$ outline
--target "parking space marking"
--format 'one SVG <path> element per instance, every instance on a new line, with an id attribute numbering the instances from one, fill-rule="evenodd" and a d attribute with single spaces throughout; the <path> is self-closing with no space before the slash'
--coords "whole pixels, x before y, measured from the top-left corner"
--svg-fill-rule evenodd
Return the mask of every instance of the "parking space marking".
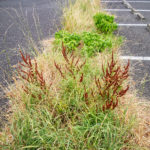
<path id="1" fill-rule="evenodd" d="M 150 3 L 150 1 L 128 1 L 126 2 L 135 3 Z"/>
<path id="2" fill-rule="evenodd" d="M 138 56 L 120 56 L 120 59 L 127 60 L 131 60 L 146 61 L 150 61 L 150 57 Z M 119 23 L 118 26 L 129 27 L 148 27 L 148 24 L 125 24 Z M 103 9 L 106 11 L 116 11 L 120 12 L 118 11 L 126 12 L 130 12 L 133 10 L 131 9 Z M 127 3 L 150 3 L 150 1 L 127 1 Z M 135 8 L 135 12 L 150 12 L 150 10 L 136 9 Z M 117 1 L 113 0 L 115 1 L 100 1 L 103 2 L 110 3 L 108 2 L 115 3 L 121 3 L 124 1 L 119 1 L 115 0 Z"/>
<path id="3" fill-rule="evenodd" d="M 147 27 L 147 24 L 123 24 L 119 23 L 118 26 L 124 26 L 137 27 Z"/>
<path id="4" fill-rule="evenodd" d="M 121 11 L 130 12 L 132 10 L 130 9 L 103 9 L 106 11 Z M 150 12 L 150 10 L 147 10 L 135 9 L 137 12 Z"/>
<path id="5" fill-rule="evenodd" d="M 124 11 L 128 12 L 132 10 L 130 9 L 103 9 L 106 11 Z"/>
<path id="6" fill-rule="evenodd" d="M 137 11 L 142 12 L 150 12 L 150 10 L 144 10 L 136 9 Z"/>
<path id="7" fill-rule="evenodd" d="M 150 57 L 146 57 L 138 56 L 120 56 L 121 59 L 126 60 L 133 60 L 146 61 L 150 61 Z"/>

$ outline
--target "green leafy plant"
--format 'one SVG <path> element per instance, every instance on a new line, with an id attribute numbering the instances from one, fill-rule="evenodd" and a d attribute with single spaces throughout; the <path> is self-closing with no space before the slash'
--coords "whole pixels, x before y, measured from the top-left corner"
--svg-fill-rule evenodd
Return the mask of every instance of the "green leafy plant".
<path id="1" fill-rule="evenodd" d="M 81 38 L 83 42 L 83 48 L 81 50 L 82 54 L 90 56 L 92 56 L 96 53 L 98 52 L 102 52 L 107 48 L 111 48 L 112 46 L 112 40 L 108 37 L 103 36 L 105 35 L 101 35 L 97 33 L 89 32 L 84 32 L 81 34 Z"/>
<path id="2" fill-rule="evenodd" d="M 83 32 L 82 34 L 70 33 L 67 32 L 62 30 L 62 31 L 57 32 L 55 35 L 55 45 L 60 46 L 61 43 L 63 42 L 67 50 L 71 51 L 76 50 L 78 49 L 81 53 L 81 54 L 85 55 L 89 57 L 94 55 L 97 52 L 102 52 L 107 48 L 111 48 L 112 46 L 112 42 L 111 38 L 104 36 L 106 35 L 101 35 L 97 33 L 91 32 Z"/>
<path id="3" fill-rule="evenodd" d="M 75 33 L 70 33 L 66 31 L 62 30 L 60 30 L 60 31 L 55 33 L 55 44 L 61 45 L 63 41 L 64 44 L 67 48 L 67 50 L 72 51 L 72 50 L 76 50 L 76 49 L 79 45 L 81 39 L 80 35 L 79 35 Z"/>
<path id="4" fill-rule="evenodd" d="M 115 30 L 117 29 L 117 25 L 114 21 L 114 16 L 112 16 L 102 13 L 98 13 L 93 17 L 95 25 L 98 31 L 105 33 L 111 33 Z"/>

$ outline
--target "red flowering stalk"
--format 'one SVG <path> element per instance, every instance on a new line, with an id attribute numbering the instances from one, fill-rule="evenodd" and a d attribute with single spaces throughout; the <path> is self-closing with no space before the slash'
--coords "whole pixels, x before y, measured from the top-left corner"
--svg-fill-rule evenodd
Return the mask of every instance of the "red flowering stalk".
<path id="1" fill-rule="evenodd" d="M 76 79 L 75 74 L 79 72 L 86 63 L 86 61 L 82 62 L 84 63 L 79 64 L 80 60 L 80 58 L 76 58 L 76 56 L 75 56 L 73 51 L 69 57 L 69 54 L 67 54 L 66 48 L 63 44 L 62 42 L 62 54 L 65 61 L 66 62 L 64 66 L 65 66 L 65 68 L 70 74 L 74 79 Z M 59 72 L 62 77 L 65 78 L 66 78 L 64 74 L 66 73 L 64 70 L 63 72 L 60 66 L 61 65 L 56 64 L 56 62 L 54 62 L 54 64 L 56 68 Z"/>
<path id="2" fill-rule="evenodd" d="M 56 68 L 59 72 L 62 78 L 66 78 L 65 77 L 61 69 L 61 68 L 62 67 L 57 64 L 56 63 L 54 60 L 54 64 Z"/>
<path id="3" fill-rule="evenodd" d="M 95 77 L 95 82 L 97 89 L 98 93 L 101 97 L 105 104 L 102 106 L 102 110 L 104 111 L 106 110 L 113 109 L 118 106 L 119 100 L 119 98 L 125 95 L 129 88 L 129 84 L 124 90 L 123 87 L 123 82 L 127 79 L 129 75 L 128 76 L 129 66 L 129 60 L 127 64 L 127 65 L 123 67 L 123 69 L 118 65 L 117 65 L 118 63 L 119 62 L 114 60 L 114 55 L 112 51 L 111 63 L 107 62 L 106 70 L 105 68 L 104 70 L 104 65 L 102 65 L 102 70 L 104 75 L 102 79 L 103 80 L 103 84 L 100 83 L 100 79 Z"/>
<path id="4" fill-rule="evenodd" d="M 84 77 L 83 72 L 80 78 L 80 84 L 83 80 L 83 75 Z"/>
<path id="5" fill-rule="evenodd" d="M 22 78 L 28 82 L 33 83 L 39 83 L 42 89 L 43 88 L 46 86 L 46 85 L 43 75 L 42 71 L 41 73 L 39 72 L 36 60 L 34 60 L 34 65 L 33 62 L 31 60 L 30 56 L 26 54 L 26 56 L 23 55 L 22 51 L 20 51 L 21 57 L 23 61 L 23 63 L 19 63 L 20 65 L 18 67 L 18 73 Z"/>
<path id="6" fill-rule="evenodd" d="M 57 64 L 56 63 L 54 60 L 54 64 L 56 68 L 59 72 L 62 78 L 66 80 L 67 80 L 67 73 L 69 73 L 69 77 L 70 76 L 75 80 L 81 84 L 82 84 L 81 87 L 84 88 L 84 92 L 83 97 L 85 100 L 86 104 L 88 104 L 88 100 L 89 96 L 85 87 L 84 82 L 83 84 L 84 75 L 85 74 L 81 73 L 81 76 L 79 72 L 83 67 L 86 63 L 86 59 L 83 63 L 80 63 L 80 59 L 79 57 L 77 58 L 74 53 L 73 51 L 71 54 L 67 53 L 66 48 L 67 47 L 64 47 L 63 43 L 62 45 L 62 54 L 65 61 L 65 63 L 61 69 L 61 66 Z M 78 78 L 79 76 L 79 80 Z"/>
<path id="7" fill-rule="evenodd" d="M 45 80 L 43 76 L 43 72 L 41 72 L 39 71 L 37 63 L 35 59 L 34 60 L 34 64 L 32 60 L 31 62 L 31 58 L 28 54 L 24 55 L 23 54 L 21 50 L 20 49 L 21 59 L 22 57 L 22 62 L 19 63 L 18 69 L 18 73 L 22 79 L 29 83 L 29 84 L 31 83 L 35 85 L 40 87 L 40 88 L 45 94 L 46 84 Z M 41 99 L 41 93 L 37 96 L 34 95 L 28 87 L 28 84 L 22 87 L 25 93 L 28 94 L 29 94 L 34 98 L 39 97 L 37 98 Z M 52 84 L 51 82 L 49 88 L 50 88 Z"/>

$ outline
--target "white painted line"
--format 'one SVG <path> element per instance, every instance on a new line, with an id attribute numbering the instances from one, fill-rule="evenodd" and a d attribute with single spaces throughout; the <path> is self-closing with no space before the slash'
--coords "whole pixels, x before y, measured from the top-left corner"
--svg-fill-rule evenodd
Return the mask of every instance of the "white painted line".
<path id="1" fill-rule="evenodd" d="M 150 3 L 150 1 L 128 1 L 126 2 L 135 3 Z"/>
<path id="2" fill-rule="evenodd" d="M 138 10 L 137 8 L 137 11 L 142 12 L 150 12 L 150 10 Z"/>
<path id="3" fill-rule="evenodd" d="M 133 3 L 150 3 L 150 1 L 128 1 L 126 2 Z M 107 3 L 122 3 L 122 1 L 102 1 L 100 2 Z"/>
<path id="4" fill-rule="evenodd" d="M 103 9 L 106 11 L 124 11 L 128 12 L 132 10 L 130 9 Z M 137 12 L 150 12 L 150 10 L 144 10 L 136 9 Z"/>
<path id="5" fill-rule="evenodd" d="M 127 11 L 128 12 L 132 10 L 130 9 L 103 9 L 106 11 Z"/>
<path id="6" fill-rule="evenodd" d="M 146 57 L 138 56 L 120 56 L 121 59 L 126 60 L 138 60 L 141 61 L 139 60 L 146 61 L 150 61 L 150 57 Z"/>
<path id="7" fill-rule="evenodd" d="M 138 27 L 147 27 L 147 24 L 118 24 L 118 26 L 125 26 Z"/>

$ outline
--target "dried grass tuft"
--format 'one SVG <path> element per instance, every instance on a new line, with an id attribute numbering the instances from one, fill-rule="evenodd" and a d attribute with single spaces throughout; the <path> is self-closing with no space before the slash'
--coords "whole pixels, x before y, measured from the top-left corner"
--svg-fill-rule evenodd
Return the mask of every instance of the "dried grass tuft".
<path id="1" fill-rule="evenodd" d="M 122 113 L 126 110 L 125 120 L 127 124 L 128 123 L 131 121 L 132 118 L 134 125 L 134 129 L 133 127 L 131 131 L 131 135 L 129 138 L 129 142 L 131 142 L 135 144 L 136 145 L 143 147 L 143 149 L 149 149 L 150 147 L 150 116 L 149 118 L 150 110 L 150 103 L 147 99 L 141 100 L 141 98 L 137 98 L 135 95 L 137 94 L 132 92 L 134 92 L 135 91 L 131 91 L 123 97 L 121 101 L 121 103 L 119 109 L 116 109 L 116 111 L 121 117 L 122 115 Z"/>
<path id="2" fill-rule="evenodd" d="M 70 32 L 77 32 L 88 31 L 92 31 L 94 28 L 95 30 L 94 25 L 93 18 L 94 14 L 95 14 L 101 11 L 100 2 L 99 0 L 76 0 L 74 4 L 70 3 L 70 5 L 69 7 L 64 9 L 63 18 L 64 30 L 66 30 Z"/>

